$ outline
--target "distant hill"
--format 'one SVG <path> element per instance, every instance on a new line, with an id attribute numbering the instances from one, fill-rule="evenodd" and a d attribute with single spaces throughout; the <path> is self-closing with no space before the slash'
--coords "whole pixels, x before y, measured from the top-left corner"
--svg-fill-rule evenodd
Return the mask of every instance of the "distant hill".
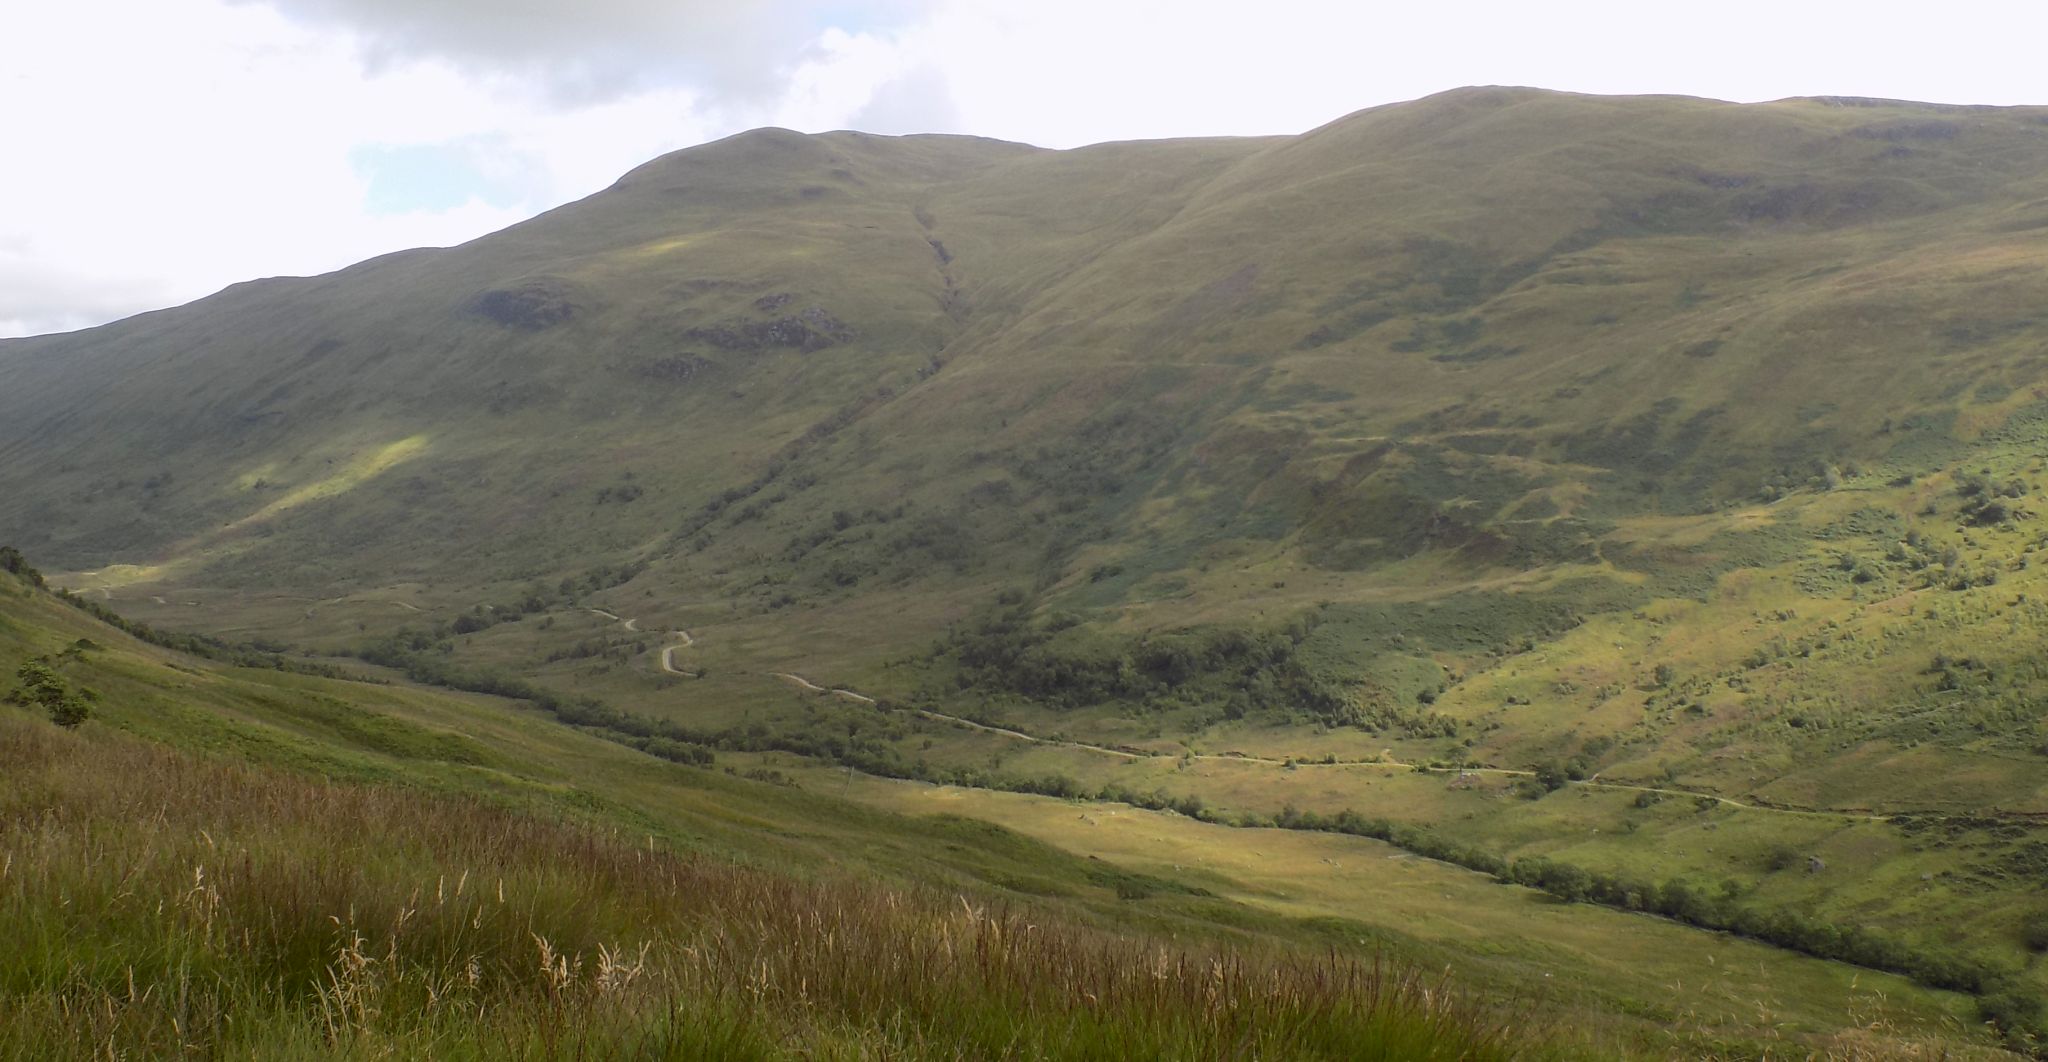
<path id="1" fill-rule="evenodd" d="M 634 558 L 680 571 L 698 541 L 718 567 L 832 527 L 833 513 L 903 512 L 888 551 L 844 547 L 845 530 L 767 569 L 800 599 L 952 569 L 1069 578 L 1074 549 L 1135 553 L 1165 576 L 1220 548 L 1340 573 L 1436 551 L 1467 573 L 1575 559 L 1616 515 L 1701 512 L 1978 431 L 2032 399 L 2042 338 L 2039 260 L 2048 223 L 2048 112 L 1829 99 L 1740 106 L 1677 98 L 1605 98 L 1474 88 L 1361 112 L 1299 137 L 1122 143 L 1058 152 L 972 138 L 754 132 L 656 159 L 599 195 L 458 248 L 398 253 L 319 278 L 253 281 L 194 304 L 75 334 L 0 343 L 0 528 L 45 562 L 70 568 L 149 564 L 179 583 L 349 588 L 380 580 L 490 581 Z"/>

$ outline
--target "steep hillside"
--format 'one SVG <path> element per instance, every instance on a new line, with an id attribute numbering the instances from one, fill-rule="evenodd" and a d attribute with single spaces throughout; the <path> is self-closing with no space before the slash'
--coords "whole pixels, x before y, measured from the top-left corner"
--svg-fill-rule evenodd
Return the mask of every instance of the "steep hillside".
<path id="1" fill-rule="evenodd" d="M 187 585 L 353 589 L 410 580 L 463 584 L 573 574 L 597 562 L 648 561 L 683 591 L 729 595 L 745 609 L 842 596 L 950 570 L 1070 578 L 1083 543 L 1166 576 L 1247 554 L 1340 575 L 1436 553 L 1465 575 L 1576 559 L 1621 514 L 1704 511 L 1985 428 L 2032 398 L 2048 138 L 2041 113 L 1808 100 L 1744 107 L 1680 99 L 1603 99 L 1488 88 L 1366 111 L 1299 138 L 1114 144 L 1061 153 L 966 138 L 751 133 L 649 163 L 600 195 L 458 249 L 401 253 L 318 279 L 257 281 L 195 304 L 72 335 L 1 344 L 5 530 L 32 553 L 73 569 L 137 564 L 139 574 Z"/>

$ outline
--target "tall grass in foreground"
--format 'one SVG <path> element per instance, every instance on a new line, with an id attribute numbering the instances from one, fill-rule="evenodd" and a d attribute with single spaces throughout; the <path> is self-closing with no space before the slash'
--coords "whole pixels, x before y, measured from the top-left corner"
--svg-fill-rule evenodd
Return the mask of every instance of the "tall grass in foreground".
<path id="1" fill-rule="evenodd" d="M 1027 912 L 990 909 L 970 898 L 841 881 L 810 882 L 666 852 L 592 829 L 485 804 L 210 762 L 92 728 L 76 734 L 0 709 L 0 1057 L 779 1058 L 1507 1058 L 1536 1052 L 1497 1014 L 1412 971 L 1335 956 L 1163 946 Z"/>

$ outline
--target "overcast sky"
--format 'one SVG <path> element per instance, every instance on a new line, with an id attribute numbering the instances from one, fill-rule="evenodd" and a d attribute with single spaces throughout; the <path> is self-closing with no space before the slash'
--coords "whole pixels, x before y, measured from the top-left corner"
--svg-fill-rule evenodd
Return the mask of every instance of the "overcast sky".
<path id="1" fill-rule="evenodd" d="M 462 242 L 594 191 L 654 155 L 760 125 L 889 132 L 967 132 L 1064 148 L 1108 139 L 1299 132 L 1358 109 L 1469 84 L 1519 84 L 1598 93 L 1677 93 L 1746 101 L 1824 94 L 2001 104 L 2048 103 L 2048 4 L 1729 1 L 1682 5 L 1530 0 L 1447 3 L 1021 0 L 0 0 L 0 337 L 72 329 L 202 296 L 243 278 L 323 272 L 391 249 Z"/>

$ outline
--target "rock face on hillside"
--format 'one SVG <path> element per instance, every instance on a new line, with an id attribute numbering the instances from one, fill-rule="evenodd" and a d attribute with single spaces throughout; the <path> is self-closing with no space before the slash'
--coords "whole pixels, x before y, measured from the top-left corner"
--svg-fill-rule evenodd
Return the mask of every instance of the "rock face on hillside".
<path id="1" fill-rule="evenodd" d="M 792 348 L 808 353 L 850 341 L 855 337 L 855 331 L 820 307 L 811 307 L 798 314 L 781 316 L 768 320 L 694 328 L 684 334 L 687 339 L 698 340 L 724 350 L 755 352 L 775 347 Z M 784 296 L 776 295 L 756 300 L 756 306 L 769 302 L 779 307 Z"/>
<path id="2" fill-rule="evenodd" d="M 528 331 L 540 331 L 566 322 L 585 309 L 578 292 L 569 284 L 558 278 L 537 278 L 487 292 L 475 299 L 474 306 L 479 314 L 503 326 Z"/>

